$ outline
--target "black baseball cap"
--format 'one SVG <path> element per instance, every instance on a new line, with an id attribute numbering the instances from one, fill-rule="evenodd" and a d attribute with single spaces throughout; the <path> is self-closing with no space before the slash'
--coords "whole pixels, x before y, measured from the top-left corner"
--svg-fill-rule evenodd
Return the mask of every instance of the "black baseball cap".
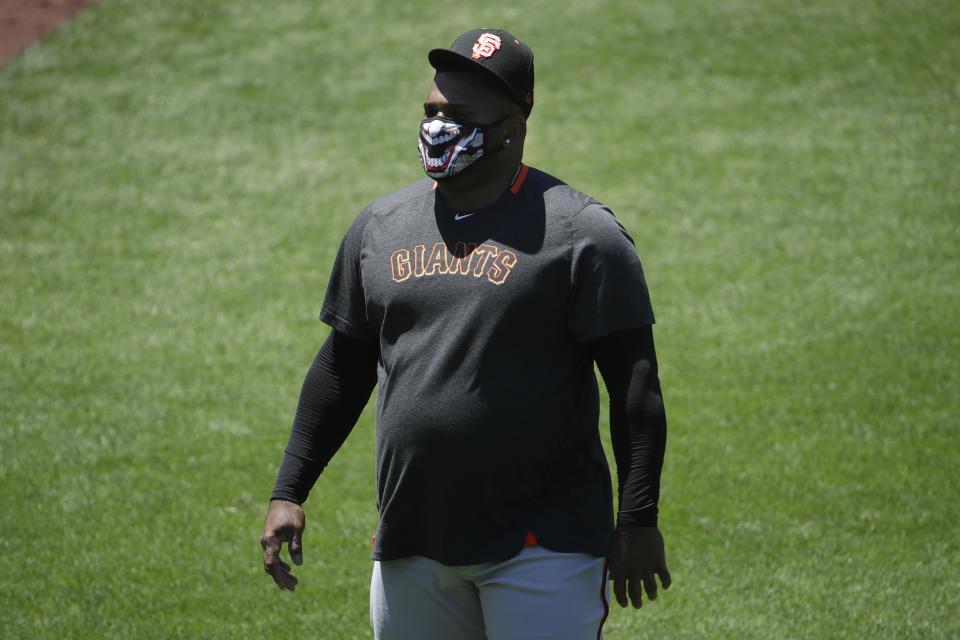
<path id="1" fill-rule="evenodd" d="M 533 104 L 534 74 L 534 56 L 530 48 L 505 30 L 493 29 L 476 29 L 459 36 L 448 49 L 437 48 L 430 51 L 428 57 L 430 64 L 438 71 L 480 71 L 488 74 L 500 81 L 508 93 L 523 111 L 525 117 L 529 117 Z"/>

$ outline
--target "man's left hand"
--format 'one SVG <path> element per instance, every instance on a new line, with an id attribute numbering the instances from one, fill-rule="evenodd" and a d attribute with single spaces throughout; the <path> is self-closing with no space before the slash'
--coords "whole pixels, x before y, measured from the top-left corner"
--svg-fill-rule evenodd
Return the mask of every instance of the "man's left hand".
<path id="1" fill-rule="evenodd" d="M 617 527 L 608 556 L 609 569 L 615 597 L 620 607 L 627 607 L 628 599 L 636 609 L 642 607 L 642 591 L 645 590 L 649 600 L 655 600 L 657 596 L 657 586 L 655 575 L 659 577 L 662 588 L 668 589 L 672 581 L 665 561 L 664 544 L 662 536 L 657 527 L 621 525 Z"/>

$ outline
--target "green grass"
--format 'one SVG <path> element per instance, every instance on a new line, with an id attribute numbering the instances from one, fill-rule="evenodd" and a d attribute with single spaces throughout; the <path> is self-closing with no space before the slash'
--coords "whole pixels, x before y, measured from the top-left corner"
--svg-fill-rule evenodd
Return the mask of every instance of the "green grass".
<path id="1" fill-rule="evenodd" d="M 635 236 L 652 291 L 670 434 L 663 480 L 662 524 L 675 586 L 640 613 L 615 610 L 606 627 L 608 638 L 947 638 L 960 636 L 957 523 L 960 404 L 960 233 L 960 8 L 953 2 L 527 2 L 432 8 L 383 2 L 139 2 L 104 0 L 0 70 L 0 630 L 9 638 L 367 637 L 368 540 L 376 524 L 371 405 L 307 502 L 306 562 L 296 594 L 279 593 L 260 567 L 259 529 L 304 372 L 327 331 L 315 318 L 339 238 L 364 203 L 419 177 L 412 139 L 430 74 L 423 53 L 476 26 L 503 26 L 523 37 L 536 50 L 538 83 L 526 159 L 611 205 Z"/>

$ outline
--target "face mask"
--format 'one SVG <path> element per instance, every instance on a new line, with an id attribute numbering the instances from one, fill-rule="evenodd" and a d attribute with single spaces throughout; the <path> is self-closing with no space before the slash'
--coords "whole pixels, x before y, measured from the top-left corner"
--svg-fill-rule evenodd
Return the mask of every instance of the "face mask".
<path id="1" fill-rule="evenodd" d="M 504 122 L 508 118 L 486 125 L 455 121 L 445 117 L 437 116 L 423 120 L 420 125 L 419 142 L 418 146 L 422 165 L 427 175 L 433 179 L 440 180 L 459 174 L 482 158 L 491 156 L 502 149 L 490 149 L 484 145 L 490 129 Z"/>

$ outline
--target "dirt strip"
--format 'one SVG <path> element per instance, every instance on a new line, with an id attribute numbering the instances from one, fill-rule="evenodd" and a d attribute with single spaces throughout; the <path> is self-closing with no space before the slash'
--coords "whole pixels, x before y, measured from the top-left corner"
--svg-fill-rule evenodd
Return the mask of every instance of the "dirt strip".
<path id="1" fill-rule="evenodd" d="M 51 31 L 69 20 L 77 13 L 85 7 L 96 2 L 98 0 L 0 0 L 0 65 L 19 55 L 25 48 Z"/>

